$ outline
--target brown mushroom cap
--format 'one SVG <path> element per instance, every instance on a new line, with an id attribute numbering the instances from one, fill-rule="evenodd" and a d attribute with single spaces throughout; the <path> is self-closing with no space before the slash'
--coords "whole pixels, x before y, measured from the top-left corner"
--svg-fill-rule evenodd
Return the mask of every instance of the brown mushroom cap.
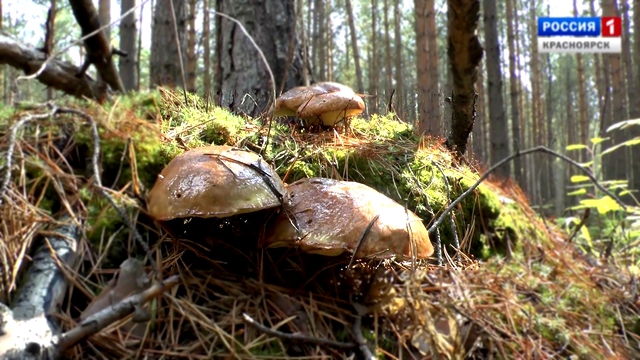
<path id="1" fill-rule="evenodd" d="M 326 94 L 328 91 L 319 87 L 308 87 L 302 86 L 300 87 L 296 87 L 289 90 L 276 99 L 276 105 L 274 113 L 274 116 L 278 117 L 287 116 L 296 116 L 299 107 L 314 97 L 322 94 Z"/>
<path id="2" fill-rule="evenodd" d="M 317 96 L 312 98 L 305 104 L 300 107 L 297 116 L 303 119 L 307 119 L 320 118 L 324 126 L 333 126 L 342 119 L 357 115 L 363 112 L 365 107 L 364 102 L 360 97 L 352 92 L 338 91 Z"/>
<path id="3" fill-rule="evenodd" d="M 281 180 L 271 167 L 256 153 L 227 146 L 206 146 L 187 151 L 175 157 L 163 170 L 148 195 L 148 212 L 155 220 L 166 221 L 178 218 L 197 217 L 207 218 L 214 217 L 226 217 L 280 206 L 285 189 Z"/>
<path id="4" fill-rule="evenodd" d="M 321 82 L 308 87 L 296 87 L 282 94 L 276 101 L 276 108 L 273 116 L 297 116 L 302 119 L 312 122 L 319 120 L 326 126 L 333 126 L 339 121 L 347 117 L 357 115 L 363 112 L 365 107 L 364 102 L 360 96 L 356 94 L 352 89 L 342 84 L 331 82 Z"/>
<path id="5" fill-rule="evenodd" d="M 411 254 L 410 238 L 415 244 L 415 257 L 424 259 L 433 254 L 434 249 L 428 237 L 427 230 L 419 217 L 391 199 L 372 188 L 359 183 L 320 178 L 307 178 L 290 184 L 287 189 L 289 194 L 290 201 L 287 205 L 287 211 L 281 212 L 267 232 L 264 245 L 272 247 L 290 247 L 299 246 L 302 251 L 330 256 L 335 256 L 345 252 L 354 252 L 367 227 L 373 223 L 356 254 L 357 258 L 369 257 L 388 258 L 396 255 L 409 258 Z M 295 231 L 294 222 L 300 231 Z"/>

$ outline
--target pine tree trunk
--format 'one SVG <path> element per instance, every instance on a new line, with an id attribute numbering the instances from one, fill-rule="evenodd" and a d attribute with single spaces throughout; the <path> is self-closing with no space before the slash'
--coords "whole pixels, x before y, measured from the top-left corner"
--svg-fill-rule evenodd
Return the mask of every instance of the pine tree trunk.
<path id="1" fill-rule="evenodd" d="M 634 94 L 634 102 L 629 103 L 630 111 L 630 117 L 634 119 L 640 118 L 640 90 L 640 0 L 634 0 L 633 24 L 634 34 L 634 48 L 633 53 L 634 63 L 633 82 L 635 85 L 635 91 L 639 91 Z M 640 168 L 636 165 L 631 167 L 633 174 L 631 188 L 640 192 Z M 640 145 L 632 146 L 632 164 L 640 164 Z M 633 130 L 633 135 L 640 136 L 640 127 L 636 126 Z M 633 79 L 629 78 L 627 79 L 630 81 Z"/>
<path id="2" fill-rule="evenodd" d="M 211 50 L 210 27 L 210 15 L 209 10 L 210 4 L 210 0 L 203 0 L 203 7 L 204 11 L 203 18 L 203 29 L 202 33 L 203 41 L 204 52 L 203 56 L 204 68 L 203 80 L 204 94 L 206 99 L 209 99 L 211 94 Z"/>
<path id="3" fill-rule="evenodd" d="M 625 112 L 625 119 L 629 117 L 630 109 L 634 102 L 634 97 L 638 97 L 638 84 L 634 83 L 633 79 L 635 78 L 631 52 L 630 23 L 629 12 L 630 8 L 628 0 L 620 0 L 620 10 L 622 14 L 622 56 L 624 64 L 625 73 L 624 77 L 626 85 L 625 91 L 626 93 L 624 108 Z"/>
<path id="4" fill-rule="evenodd" d="M 614 123 L 621 121 L 626 120 L 624 104 L 624 88 L 623 69 L 621 65 L 621 54 L 605 54 L 604 56 L 608 58 L 610 66 L 610 78 L 613 86 L 611 86 L 612 112 L 613 117 L 610 122 L 605 123 L 605 129 Z M 605 155 L 604 163 L 606 164 L 605 173 L 609 175 L 608 179 L 619 180 L 623 180 L 628 178 L 626 169 L 627 163 L 627 148 L 626 147 L 616 151 L 609 155 Z M 619 16 L 616 7 L 615 0 L 604 0 L 602 4 L 603 8 L 603 16 Z M 625 132 L 620 131 L 611 132 L 612 144 L 619 144 L 626 140 Z"/>
<path id="5" fill-rule="evenodd" d="M 353 51 L 353 55 L 355 66 L 357 82 L 358 92 L 360 93 L 364 93 L 364 88 L 363 75 L 361 65 L 361 59 L 360 59 L 358 43 L 354 17 L 351 2 L 351 0 L 345 0 L 349 27 L 351 38 L 351 43 Z"/>
<path id="6" fill-rule="evenodd" d="M 428 65 L 430 69 L 428 73 L 430 78 L 429 82 L 430 86 L 428 95 L 429 97 L 429 116 L 432 117 L 436 125 L 436 132 L 438 135 L 442 134 L 442 121 L 440 113 L 439 73 L 440 75 L 437 37 L 438 33 L 436 25 L 436 15 L 435 0 L 427 0 L 427 7 L 426 22 L 429 59 Z"/>
<path id="7" fill-rule="evenodd" d="M 484 12 L 484 23 L 486 55 L 488 99 L 489 99 L 490 135 L 491 148 L 490 161 L 492 165 L 509 156 L 508 136 L 508 123 L 505 115 L 502 88 L 502 82 L 500 52 L 498 34 L 497 13 L 496 3 L 492 0 L 483 0 Z M 506 179 L 510 176 L 510 166 L 506 164 L 495 171 Z"/>
<path id="8" fill-rule="evenodd" d="M 156 86 L 164 86 L 172 88 L 183 86 L 181 71 L 180 53 L 183 58 L 181 63 L 185 64 L 186 46 L 186 34 L 187 8 L 185 0 L 157 0 L 153 22 L 151 51 L 150 72 L 150 85 L 152 88 Z M 178 42 L 180 46 L 179 51 L 176 42 L 176 36 L 173 24 L 173 15 L 171 12 L 171 5 L 170 1 L 173 1 L 173 6 L 176 24 L 178 29 Z"/>
<path id="9" fill-rule="evenodd" d="M 394 0 L 394 45 L 395 55 L 394 59 L 395 65 L 395 76 L 396 84 L 395 89 L 396 109 L 396 113 L 400 119 L 404 119 L 406 122 L 403 102 L 405 97 L 402 65 L 402 52 L 401 19 L 401 15 L 400 0 Z"/>
<path id="10" fill-rule="evenodd" d="M 296 15 L 294 2 L 277 0 L 221 0 L 217 10 L 235 18 L 244 24 L 248 33 L 253 34 L 257 45 L 263 52 L 276 80 L 275 89 L 289 89 L 303 84 L 302 74 L 299 70 L 302 66 L 302 48 L 295 32 Z M 221 105 L 230 109 L 236 113 L 244 113 L 250 116 L 257 116 L 269 109 L 274 96 L 271 80 L 266 68 L 254 47 L 236 24 L 223 18 L 219 29 L 221 50 L 217 58 L 220 71 L 219 86 L 221 93 Z M 294 63 L 288 66 L 289 42 L 293 37 L 294 43 Z"/>
<path id="11" fill-rule="evenodd" d="M 430 73 L 430 63 L 427 34 L 428 34 L 427 24 L 428 0 L 415 0 L 415 4 L 414 9 L 415 13 L 416 53 L 417 85 L 417 93 L 418 109 L 416 127 L 419 134 L 428 134 L 434 136 L 440 136 L 440 124 L 435 117 L 431 116 L 431 104 L 430 100 L 431 88 L 438 85 L 430 84 L 431 78 Z"/>
<path id="12" fill-rule="evenodd" d="M 326 42 L 325 37 L 326 33 L 325 4 L 325 0 L 315 0 L 314 7 L 315 12 L 314 16 L 317 16 L 317 40 L 316 47 L 317 45 L 316 72 L 316 76 L 319 81 L 326 81 Z"/>
<path id="13" fill-rule="evenodd" d="M 331 2 L 326 2 L 325 7 L 325 39 L 326 43 L 325 47 L 326 63 L 326 81 L 333 81 L 333 33 L 330 20 L 332 11 Z"/>
<path id="14" fill-rule="evenodd" d="M 187 83 L 186 90 L 194 94 L 196 91 L 196 70 L 197 66 L 196 45 L 196 30 L 195 25 L 197 0 L 188 0 L 189 12 L 187 26 L 188 30 L 186 64 L 186 79 Z"/>
<path id="15" fill-rule="evenodd" d="M 513 0 L 506 0 L 506 14 L 509 57 L 510 91 L 512 131 L 512 146 L 515 153 L 523 148 L 520 143 L 521 130 L 520 123 L 520 114 L 518 104 L 518 90 L 516 66 L 515 35 L 513 23 L 514 18 L 512 14 L 516 11 L 513 7 Z M 514 161 L 514 175 L 518 184 L 524 184 L 523 172 L 521 158 L 517 157 Z"/>
<path id="16" fill-rule="evenodd" d="M 136 12 L 135 10 L 122 19 L 120 23 L 120 49 L 128 54 L 126 57 L 119 57 L 119 73 L 124 87 L 126 91 L 136 90 L 138 86 L 137 41 Z M 121 15 L 135 7 L 135 0 L 121 0 Z"/>
<path id="17" fill-rule="evenodd" d="M 379 97 L 378 90 L 379 73 L 378 60 L 378 19 L 377 0 L 371 0 L 371 55 L 369 61 L 369 92 L 373 97 L 371 103 L 372 103 L 370 112 L 374 113 L 378 112 Z"/>
<path id="18" fill-rule="evenodd" d="M 579 108 L 580 138 L 578 142 L 585 145 L 588 145 L 588 133 L 587 110 L 587 96 L 585 90 L 585 85 L 583 59 L 581 54 L 576 54 L 577 68 L 578 96 Z M 573 0 L 574 17 L 578 17 L 577 0 Z M 584 151 L 580 153 L 580 159 L 581 161 L 585 160 L 586 153 Z"/>
<path id="19" fill-rule="evenodd" d="M 449 72 L 451 80 L 451 98 L 450 107 L 452 111 L 450 131 L 446 144 L 449 148 L 456 151 L 459 156 L 464 156 L 467 148 L 468 137 L 474 126 L 476 103 L 475 83 L 477 79 L 477 69 L 483 55 L 483 50 L 476 35 L 477 26 L 480 10 L 479 0 L 448 0 L 447 26 L 448 32 L 448 44 L 447 53 L 449 61 Z"/>
<path id="20" fill-rule="evenodd" d="M 532 86 L 531 112 L 532 122 L 532 129 L 530 137 L 530 143 L 538 145 L 542 144 L 540 133 L 541 131 L 540 126 L 543 117 L 542 104 L 541 72 L 540 67 L 539 55 L 537 47 L 537 20 L 536 9 L 538 0 L 534 0 L 529 3 L 530 7 L 529 32 L 531 36 L 530 79 Z M 537 168 L 539 167 L 541 158 L 540 156 L 534 156 L 531 165 L 530 173 L 532 178 L 530 189 L 531 197 L 537 204 L 541 196 L 541 182 L 539 178 Z"/>
<path id="21" fill-rule="evenodd" d="M 391 55 L 391 36 L 389 20 L 389 11 L 388 0 L 383 0 L 384 23 L 385 35 L 385 87 L 385 94 L 389 95 L 393 86 L 393 79 Z"/>

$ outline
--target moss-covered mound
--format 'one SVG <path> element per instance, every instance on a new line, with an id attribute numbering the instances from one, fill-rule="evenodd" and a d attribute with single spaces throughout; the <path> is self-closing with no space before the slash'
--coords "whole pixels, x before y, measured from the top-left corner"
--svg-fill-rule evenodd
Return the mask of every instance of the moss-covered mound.
<path id="1" fill-rule="evenodd" d="M 640 334 L 636 309 L 637 281 L 625 269 L 586 258 L 530 209 L 518 188 L 504 183 L 485 182 L 455 208 L 431 239 L 442 244 L 444 264 L 362 263 L 347 269 L 344 261 L 279 249 L 263 251 L 245 245 L 242 252 L 228 250 L 238 244 L 223 244 L 224 249 L 201 249 L 199 245 L 175 241 L 163 234 L 145 213 L 145 196 L 161 169 L 176 155 L 192 147 L 227 144 L 260 152 L 287 184 L 304 177 L 317 176 L 363 182 L 416 212 L 429 226 L 449 204 L 480 177 L 473 167 L 457 164 L 437 139 L 416 138 L 410 125 L 401 122 L 392 114 L 352 120 L 345 130 L 309 134 L 279 122 L 266 123 L 232 114 L 194 97 L 162 90 L 151 93 L 126 96 L 104 106 L 81 102 L 59 104 L 83 111 L 99 123 L 101 181 L 133 221 L 162 264 L 163 275 L 180 274 L 181 284 L 156 302 L 143 342 L 111 328 L 68 354 L 78 359 L 93 356 L 119 357 L 288 358 L 318 356 L 337 358 L 359 352 L 355 342 L 360 331 L 379 358 L 421 358 L 436 355 L 454 359 L 464 356 L 505 358 L 571 356 L 590 358 L 634 357 Z M 54 118 L 28 121 L 17 134 L 11 177 L 0 216 L 3 243 L 0 253 L 8 261 L 2 275 L 4 302 L 12 295 L 25 258 L 25 251 L 60 211 L 71 211 L 87 221 L 82 264 L 62 316 L 65 328 L 74 326 L 74 320 L 110 278 L 113 271 L 127 256 L 144 256 L 114 210 L 96 189 L 90 160 L 95 141 L 84 118 L 64 114 Z M 243 312 L 264 326 L 302 335 L 296 342 L 246 324 Z M 17 110 L 9 123 L 31 114 L 44 113 L 46 109 Z M 365 310 L 361 326 L 354 305 Z M 6 129 L 2 147 L 10 146 Z M 339 346 L 326 340 L 341 341 Z"/>

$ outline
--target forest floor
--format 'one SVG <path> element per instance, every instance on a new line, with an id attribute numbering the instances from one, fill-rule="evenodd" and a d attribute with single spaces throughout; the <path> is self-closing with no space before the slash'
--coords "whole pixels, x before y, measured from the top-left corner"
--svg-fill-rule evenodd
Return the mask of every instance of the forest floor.
<path id="1" fill-rule="evenodd" d="M 189 148 L 212 144 L 228 144 L 260 152 L 287 184 L 305 177 L 319 176 L 365 183 L 411 209 L 429 225 L 449 203 L 479 179 L 478 169 L 456 163 L 438 139 L 417 138 L 410 127 L 391 114 L 373 117 L 368 121 L 353 118 L 347 131 L 299 132 L 290 125 L 233 115 L 198 98 L 162 90 L 155 93 L 131 95 L 102 106 L 75 100 L 57 104 L 87 113 L 98 125 L 102 185 L 149 245 L 164 278 L 179 274 L 179 284 L 149 304 L 151 320 L 124 319 L 66 352 L 67 358 L 200 358 L 327 359 L 366 355 L 366 348 L 381 359 L 463 358 L 566 358 L 572 355 L 585 359 L 640 358 L 640 326 L 637 270 L 629 253 L 613 253 L 601 258 L 579 246 L 550 219 L 541 218 L 530 206 L 517 186 L 501 180 L 487 180 L 448 217 L 432 242 L 443 242 L 442 262 L 361 261 L 348 268 L 349 257 L 330 257 L 301 253 L 291 249 L 259 249 L 249 247 L 241 253 L 232 248 L 205 249 L 199 244 L 175 241 L 161 231 L 145 212 L 145 197 L 163 167 L 176 155 Z M 95 182 L 90 158 L 97 147 L 85 117 L 71 113 L 48 118 L 51 108 L 28 106 L 4 111 L 0 122 L 1 146 L 14 148 L 7 186 L 2 192 L 7 200 L 0 209 L 0 255 L 3 261 L 0 301 L 9 304 L 30 261 L 31 247 L 56 230 L 63 213 L 70 213 L 85 227 L 77 248 L 80 261 L 66 272 L 70 285 L 57 318 L 64 331 L 76 327 L 83 311 L 105 288 L 125 258 L 148 256 Z M 13 140 L 9 127 L 26 118 Z"/>

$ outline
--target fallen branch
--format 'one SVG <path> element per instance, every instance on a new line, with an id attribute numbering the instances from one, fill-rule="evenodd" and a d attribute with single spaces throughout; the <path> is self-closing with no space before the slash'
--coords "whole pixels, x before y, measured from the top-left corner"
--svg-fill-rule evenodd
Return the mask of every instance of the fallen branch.
<path id="1" fill-rule="evenodd" d="M 487 170 L 471 187 L 464 192 L 445 209 L 434 223 L 428 228 L 428 233 L 431 234 L 442 224 L 447 214 L 455 208 L 459 203 L 476 189 L 482 182 L 488 178 L 491 173 L 504 164 L 520 156 L 540 152 L 555 156 L 577 168 L 587 176 L 595 186 L 613 199 L 626 211 L 626 205 L 621 201 L 619 197 L 602 186 L 591 172 L 573 160 L 565 156 L 544 146 L 538 146 L 536 147 L 520 151 L 519 151 L 500 161 Z"/>
<path id="2" fill-rule="evenodd" d="M 358 345 L 350 342 L 341 342 L 328 339 L 312 337 L 297 333 L 286 333 L 273 329 L 267 327 L 255 321 L 252 317 L 245 313 L 243 313 L 243 317 L 246 323 L 269 335 L 271 335 L 283 339 L 292 341 L 303 342 L 332 347 L 346 349 L 358 348 Z"/>
<path id="3" fill-rule="evenodd" d="M 27 75 L 34 75 L 37 80 L 46 85 L 70 95 L 81 98 L 99 99 L 106 98 L 108 85 L 104 82 L 95 80 L 88 76 L 77 77 L 76 75 L 80 69 L 74 65 L 67 62 L 55 59 L 47 59 L 47 54 L 31 46 L 24 44 L 4 29 L 0 29 L 0 64 L 5 64 L 21 70 Z"/>
<path id="4" fill-rule="evenodd" d="M 73 329 L 61 335 L 57 343 L 57 349 L 61 352 L 75 345 L 81 340 L 97 333 L 115 322 L 124 318 L 130 314 L 134 313 L 137 309 L 141 309 L 144 304 L 157 297 L 177 284 L 179 280 L 179 276 L 175 275 L 159 283 L 155 284 L 146 290 L 138 294 L 132 295 L 116 305 L 106 308 L 89 317 Z"/>
<path id="5" fill-rule="evenodd" d="M 58 263 L 63 263 L 73 269 L 77 260 L 76 252 L 78 239 L 81 235 L 80 227 L 72 222 L 70 216 L 66 215 L 60 221 L 64 223 L 51 231 L 56 235 L 51 235 L 44 238 L 44 242 L 36 251 L 31 265 L 24 276 L 25 282 L 19 289 L 12 310 L 0 303 L 0 359 L 24 359 L 35 358 L 40 355 L 45 348 L 50 347 L 57 332 L 57 327 L 48 317 L 56 311 L 66 295 L 67 285 L 66 278 Z"/>

